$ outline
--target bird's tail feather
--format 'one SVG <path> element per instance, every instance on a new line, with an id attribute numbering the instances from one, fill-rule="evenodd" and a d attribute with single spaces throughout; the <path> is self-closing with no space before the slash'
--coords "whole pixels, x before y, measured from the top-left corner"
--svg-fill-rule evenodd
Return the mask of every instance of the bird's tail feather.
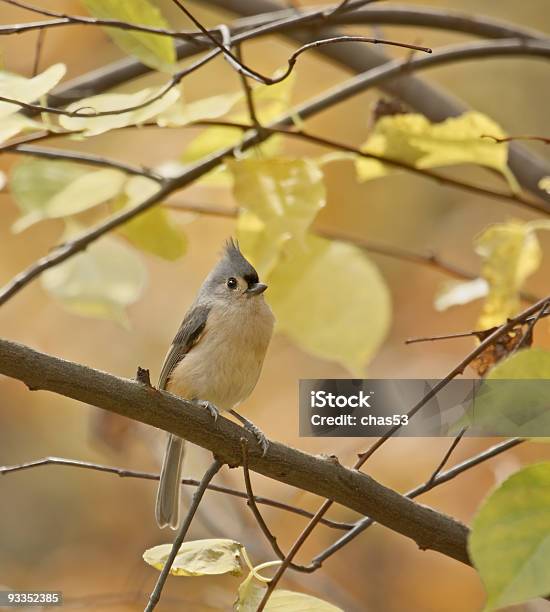
<path id="1" fill-rule="evenodd" d="M 178 528 L 179 518 L 180 492 L 180 485 L 182 465 L 184 452 L 184 440 L 176 436 L 169 434 L 161 472 L 156 502 L 156 521 L 160 528 L 162 528 L 168 525 L 173 529 Z"/>

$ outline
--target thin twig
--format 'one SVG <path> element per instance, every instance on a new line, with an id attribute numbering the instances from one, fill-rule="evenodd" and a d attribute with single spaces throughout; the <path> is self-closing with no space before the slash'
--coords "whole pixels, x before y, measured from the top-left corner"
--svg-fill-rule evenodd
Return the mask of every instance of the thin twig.
<path id="1" fill-rule="evenodd" d="M 54 20 L 18 24 L 0 25 L 0 35 L 18 34 L 29 31 L 36 30 L 44 31 L 48 28 L 71 25 L 85 25 L 106 27 L 139 32 L 187 40 L 201 47 L 205 46 L 196 38 L 203 35 L 196 32 L 176 31 L 133 23 L 115 19 L 106 19 L 75 15 L 70 15 L 32 5 L 16 0 L 0 0 L 3 2 L 31 12 L 55 18 Z"/>
<path id="2" fill-rule="evenodd" d="M 262 128 L 255 105 L 252 89 L 245 75 L 239 71 L 239 75 L 244 93 L 251 125 L 252 124 L 256 130 L 261 130 Z M 241 45 L 237 45 L 236 50 L 236 55 L 241 62 L 242 60 L 242 50 Z"/>
<path id="3" fill-rule="evenodd" d="M 247 440 L 244 438 L 241 439 L 242 457 L 242 464 L 244 480 L 248 498 L 247 504 L 250 508 L 259 526 L 275 553 L 280 559 L 284 559 L 285 555 L 279 546 L 276 537 L 272 534 L 263 517 L 255 501 L 255 497 L 253 492 L 248 465 L 248 457 Z"/>
<path id="4" fill-rule="evenodd" d="M 221 53 L 238 63 L 234 55 L 221 43 L 211 35 L 218 48 L 211 51 L 197 61 L 173 75 L 171 79 L 160 89 L 158 93 L 141 103 L 123 108 L 103 111 L 91 112 L 88 107 L 78 108 L 72 111 L 50 106 L 24 102 L 7 96 L 0 96 L 0 101 L 16 105 L 28 111 L 39 113 L 47 113 L 71 117 L 84 118 L 94 118 L 107 116 L 118 115 L 142 109 L 159 100 L 175 87 L 186 77 L 207 63 Z M 279 83 L 288 77 L 293 70 L 299 56 L 307 50 L 335 43 L 350 42 L 357 42 L 413 48 L 431 54 L 431 49 L 394 41 L 357 36 L 340 36 L 312 42 L 304 45 L 292 53 L 287 63 L 287 69 L 277 77 L 267 77 L 249 68 L 239 65 L 244 74 L 254 78 L 265 85 L 273 85 Z"/>
<path id="5" fill-rule="evenodd" d="M 169 556 L 165 562 L 155 586 L 150 596 L 144 612 L 151 612 L 159 602 L 163 587 L 179 550 L 183 543 L 195 514 L 209 483 L 221 468 L 223 464 L 218 459 L 214 459 L 214 461 L 205 473 L 199 485 L 195 491 L 187 514 L 183 522 L 173 543 L 171 551 Z"/>
<path id="6" fill-rule="evenodd" d="M 435 469 L 427 481 L 427 483 L 432 483 L 437 477 L 446 464 L 452 454 L 463 437 L 467 430 L 467 427 L 463 427 L 453 440 L 451 444 L 440 461 Z"/>
<path id="7" fill-rule="evenodd" d="M 358 36 L 338 36 L 312 42 L 304 45 L 292 53 L 288 61 L 287 69 L 283 73 L 276 77 L 269 77 L 262 74 L 244 64 L 237 55 L 230 50 L 229 46 L 221 42 L 210 33 L 184 4 L 179 0 L 172 0 L 185 14 L 192 22 L 218 49 L 228 61 L 230 65 L 240 73 L 257 81 L 265 85 L 273 85 L 282 81 L 290 75 L 299 56 L 307 50 L 328 44 L 346 42 L 359 42 L 375 44 L 383 44 L 391 46 L 397 46 L 409 49 L 413 49 L 427 53 L 433 52 L 430 48 L 387 40 Z"/>
<path id="8" fill-rule="evenodd" d="M 122 478 L 131 478 L 158 481 L 160 476 L 155 473 L 131 470 L 84 461 L 50 456 L 44 458 L 13 465 L 0 466 L 0 476 L 48 465 L 71 467 L 114 474 Z M 313 518 L 313 513 L 298 507 L 263 496 L 254 496 L 255 504 L 261 504 L 309 518 Z M 209 484 L 207 489 L 243 499 L 250 499 L 246 492 L 219 485 Z M 322 524 L 335 529 L 344 530 L 351 529 L 354 524 L 326 519 Z M 181 485 L 197 487 L 201 482 L 191 478 L 182 478 Z"/>
<path id="9" fill-rule="evenodd" d="M 54 160 L 62 160 L 75 162 L 98 167 L 106 167 L 116 169 L 131 175 L 136 175 L 149 178 L 159 183 L 163 182 L 164 178 L 152 170 L 148 168 L 136 166 L 101 156 L 83 152 L 69 151 L 62 149 L 53 149 L 33 146 L 29 146 L 25 144 L 18 144 L 14 145 L 9 145 L 0 150 L 0 152 L 7 152 Z"/>
<path id="10" fill-rule="evenodd" d="M 534 315 L 540 311 L 543 311 L 550 300 L 550 295 L 538 301 L 516 316 L 509 319 L 489 334 L 454 368 L 427 393 L 424 396 L 407 414 L 410 419 L 431 399 L 452 380 L 457 376 L 462 374 L 465 368 L 490 346 L 501 337 L 520 324 L 524 324 Z M 402 425 L 400 424 L 391 428 L 376 442 L 366 451 L 360 454 L 357 467 L 361 467 L 385 442 L 401 429 Z"/>
<path id="11" fill-rule="evenodd" d="M 550 137 L 536 136 L 520 135 L 504 137 L 497 137 L 488 134 L 484 134 L 481 138 L 488 138 L 492 140 L 497 143 L 507 143 L 515 141 L 533 141 L 540 142 L 544 144 L 550 144 Z"/>
<path id="12" fill-rule="evenodd" d="M 474 330 L 449 334 L 412 338 L 405 340 L 405 344 L 409 344 L 444 340 L 451 339 L 471 337 L 475 337 L 482 340 L 499 328 L 499 326 L 495 326 L 485 330 Z M 547 304 L 539 310 L 536 316 L 528 316 L 523 322 L 523 324 L 530 324 L 548 316 L 550 316 L 550 309 L 546 310 L 549 304 Z M 540 303 L 540 298 L 532 301 Z M 531 301 L 530 299 L 526 301 Z"/>
<path id="13" fill-rule="evenodd" d="M 405 494 L 409 498 L 413 499 L 453 479 L 459 475 L 498 455 L 526 441 L 522 438 L 512 438 L 487 449 L 472 457 L 454 466 L 448 470 L 440 473 L 433 479 L 429 479 L 424 483 L 416 487 Z M 347 533 L 312 559 L 311 564 L 320 567 L 324 561 L 334 554 L 376 522 L 369 517 L 364 517 L 357 522 L 352 530 Z"/>
<path id="14" fill-rule="evenodd" d="M 38 33 L 35 49 L 35 53 L 32 71 L 33 78 L 38 73 L 41 55 L 43 47 L 43 43 L 45 38 L 46 32 L 45 30 L 40 30 Z"/>

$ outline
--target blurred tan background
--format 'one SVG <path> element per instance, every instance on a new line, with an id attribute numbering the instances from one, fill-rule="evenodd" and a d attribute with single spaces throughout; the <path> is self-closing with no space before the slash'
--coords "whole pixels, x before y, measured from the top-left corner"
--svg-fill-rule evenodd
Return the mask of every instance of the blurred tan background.
<path id="1" fill-rule="evenodd" d="M 155 483 L 63 467 L 42 467 L 0 478 L 0 583 L 14 588 L 63 590 L 67 602 L 76 607 L 117 611 L 140 610 L 158 574 L 140 559 L 145 548 L 171 540 L 172 533 L 158 531 L 154 521 Z M 215 261 L 223 241 L 234 232 L 233 221 L 174 214 L 189 239 L 188 255 L 173 264 L 143 254 L 151 278 L 142 300 L 130 309 L 131 330 L 110 322 L 75 317 L 47 297 L 35 281 L 0 310 L 0 334 L 47 352 L 123 376 L 134 376 L 137 365 L 150 368 L 154 381 L 171 339 L 205 274 Z M 326 168 L 329 201 L 316 226 L 416 249 L 432 248 L 447 259 L 475 272 L 479 264 L 471 240 L 490 222 L 533 218 L 532 214 L 504 202 L 492 201 L 403 174 L 359 185 L 349 161 Z M 311 593 L 350 611 L 389 612 L 465 612 L 483 607 L 483 589 L 474 571 L 433 552 L 419 552 L 413 543 L 377 525 L 332 558 L 314 576 L 288 572 L 283 587 Z M 164 443 L 163 434 L 46 392 L 30 393 L 21 383 L 0 377 L 0 466 L 52 455 L 156 472 Z M 394 309 L 391 335 L 367 372 L 376 377 L 442 377 L 472 346 L 470 339 L 405 346 L 406 337 L 472 329 L 479 311 L 479 303 L 436 314 L 432 297 L 445 279 L 442 273 L 374 255 L 391 289 Z M 544 61 L 523 58 L 476 61 L 433 69 L 421 76 L 445 87 L 501 124 L 508 133 L 548 135 L 549 77 Z M 350 376 L 338 365 L 308 356 L 279 334 L 271 345 L 260 382 L 243 411 L 271 437 L 313 453 L 335 453 L 348 464 L 368 442 L 357 439 L 300 439 L 297 434 L 297 379 Z M 488 489 L 522 464 L 550 458 L 549 445 L 527 444 L 488 463 L 421 498 L 422 502 L 468 522 Z M 197 129 L 125 130 L 67 146 L 152 166 L 179 156 Z M 368 473 L 385 484 L 404 491 L 427 478 L 450 442 L 446 440 L 393 440 L 368 463 Z M 275 558 L 243 501 L 209 492 L 189 537 L 231 537 L 245 543 L 256 564 Z M 72 27 L 47 32 L 40 69 L 59 61 L 67 63 L 69 78 L 119 58 L 121 54 L 100 29 Z M 46 221 L 15 237 L 9 229 L 18 212 L 6 189 L 0 195 L 0 283 L 4 283 L 57 242 L 62 225 Z M 158 610 L 228 610 L 235 595 L 239 578 L 170 578 Z M 358 146 L 366 139 L 369 110 L 379 94 L 371 91 L 322 114 L 310 123 L 311 130 Z M 486 14 L 550 32 L 548 0 L 514 1 L 450 0 L 423 4 Z M 299 102 L 346 78 L 346 73 L 310 52 L 300 59 L 293 101 Z M 220 58 L 186 80 L 185 95 L 190 100 L 239 88 L 238 78 Z M 0 39 L 3 68 L 28 76 L 32 70 L 36 33 Z M 264 74 L 284 64 L 293 47 L 282 39 L 273 37 L 245 45 L 245 56 Z M 384 37 L 434 46 L 465 40 L 467 36 L 409 28 L 382 27 Z M 254 475 L 255 492 L 315 509 L 321 500 Z M 305 522 L 282 511 L 265 508 L 262 513 L 286 550 Z M 170 198 L 175 202 L 231 204 L 229 193 L 198 185 Z M 543 296 L 549 290 L 550 238 L 543 236 L 544 264 L 528 285 L 530 290 Z M 304 563 L 341 533 L 319 526 L 300 557 Z M 198 477 L 209 459 L 205 450 L 191 449 L 183 472 Z M 4 4 L 0 8 L 1 24 L 36 19 L 30 14 Z M 454 454 L 455 462 L 488 446 L 492 440 L 466 440 Z M 452 173 L 492 185 L 496 179 L 480 169 L 460 168 Z M 204 10 L 205 2 L 192 5 L 199 17 L 212 25 L 231 18 Z M 158 3 L 173 26 L 188 27 L 168 0 Z M 41 2 L 66 13 L 84 13 L 78 1 Z M 226 470 L 217 480 L 243 488 L 241 472 Z M 537 328 L 536 345 L 550 347 L 550 328 L 546 322 Z M 166 78 L 158 74 L 124 86 L 121 91 L 131 91 Z M 284 151 L 291 153 L 320 153 L 308 145 L 287 142 Z M 330 515 L 339 520 L 354 521 L 354 514 L 337 506 Z M 15 157 L 1 156 L 0 168 L 7 172 Z M 541 155 L 550 156 L 550 148 L 531 143 Z M 543 610 L 543 603 L 517 609 Z M 354 32 L 373 33 L 367 27 Z"/>

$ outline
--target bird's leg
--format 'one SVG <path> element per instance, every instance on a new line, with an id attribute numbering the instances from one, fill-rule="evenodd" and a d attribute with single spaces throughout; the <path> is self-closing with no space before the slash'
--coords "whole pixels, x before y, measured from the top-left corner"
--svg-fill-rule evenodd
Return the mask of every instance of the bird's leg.
<path id="1" fill-rule="evenodd" d="M 267 438 L 263 432 L 253 423 L 232 409 L 228 411 L 235 417 L 243 424 L 244 428 L 251 432 L 255 436 L 262 451 L 262 456 L 266 456 L 265 455 L 269 446 L 269 442 Z"/>
<path id="2" fill-rule="evenodd" d="M 199 407 L 207 410 L 215 422 L 219 415 L 219 409 L 215 405 L 210 402 L 206 400 L 195 400 L 195 402 Z"/>

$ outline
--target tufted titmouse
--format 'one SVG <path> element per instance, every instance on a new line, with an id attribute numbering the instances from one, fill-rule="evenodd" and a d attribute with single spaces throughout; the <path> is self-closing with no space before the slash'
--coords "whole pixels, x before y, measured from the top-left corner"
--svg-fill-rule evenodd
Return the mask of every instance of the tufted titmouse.
<path id="1" fill-rule="evenodd" d="M 265 453 L 267 442 L 260 430 L 233 409 L 250 395 L 256 385 L 273 329 L 274 317 L 262 294 L 268 286 L 260 283 L 257 272 L 241 253 L 237 244 L 231 240 L 226 245 L 224 255 L 204 281 L 193 304 L 184 318 L 165 359 L 159 379 L 158 387 L 176 395 L 196 402 L 208 410 L 217 419 L 218 410 L 230 412 L 255 434 Z M 169 434 L 162 467 L 156 503 L 156 519 L 159 526 L 177 528 L 179 519 L 180 478 L 185 440 Z"/>

